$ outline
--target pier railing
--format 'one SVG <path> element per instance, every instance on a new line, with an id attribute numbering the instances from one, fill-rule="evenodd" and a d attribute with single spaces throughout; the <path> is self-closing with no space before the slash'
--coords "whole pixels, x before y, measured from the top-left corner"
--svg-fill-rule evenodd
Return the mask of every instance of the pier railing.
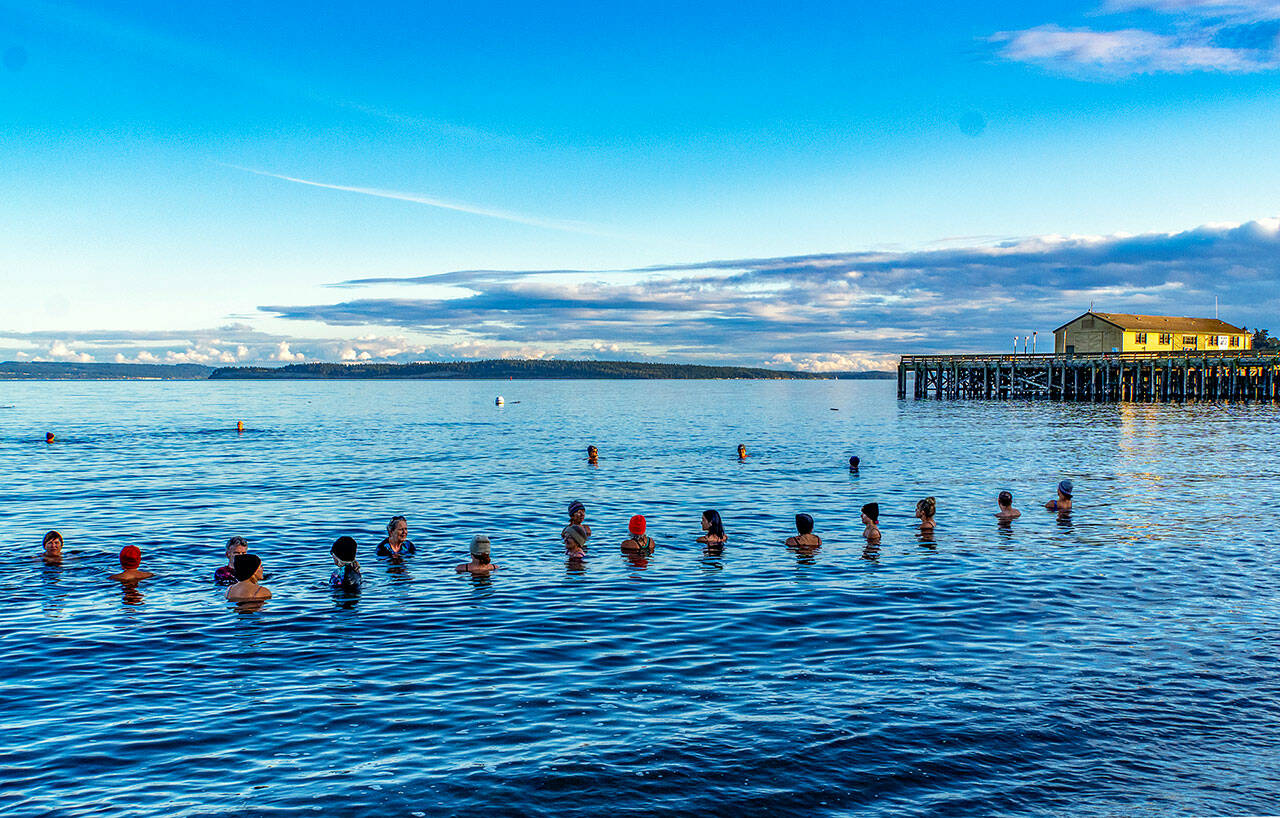
<path id="1" fill-rule="evenodd" d="M 1103 402 L 1130 400 L 1171 401 L 1202 400 L 1224 401 L 1277 400 L 1280 383 L 1280 350 L 1179 350 L 1150 352 L 911 355 L 902 355 L 898 369 L 898 397 L 906 399 L 908 381 L 912 381 L 915 399 L 1012 398 Z"/>

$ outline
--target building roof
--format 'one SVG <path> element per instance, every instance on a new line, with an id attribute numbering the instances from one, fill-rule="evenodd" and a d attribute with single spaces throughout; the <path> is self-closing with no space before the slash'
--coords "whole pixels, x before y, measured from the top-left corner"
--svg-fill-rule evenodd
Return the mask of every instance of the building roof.
<path id="1" fill-rule="evenodd" d="M 1247 330 L 1232 325 L 1218 319 L 1093 312 L 1089 311 L 1059 327 L 1055 331 L 1061 330 L 1078 319 L 1091 315 L 1126 330 L 1156 331 L 1165 332 L 1187 332 L 1217 334 L 1246 334 Z"/>

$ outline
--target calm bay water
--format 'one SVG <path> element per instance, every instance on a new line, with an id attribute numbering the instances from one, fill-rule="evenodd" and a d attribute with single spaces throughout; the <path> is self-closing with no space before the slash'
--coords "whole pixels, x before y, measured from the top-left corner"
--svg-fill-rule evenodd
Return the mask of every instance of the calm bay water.
<path id="1" fill-rule="evenodd" d="M 820 382 L 400 382 L 0 383 L 0 526 L 9 556 L 0 626 L 0 808 L 6 815 L 172 814 L 501 814 L 1217 815 L 1280 812 L 1280 572 L 1274 499 L 1280 496 L 1275 407 L 896 402 L 893 382 Z M 263 560 L 275 598 L 256 613 L 236 610 L 209 581 L 229 535 L 242 534 Z M 360 541 L 367 586 L 354 598 L 328 590 L 328 545 L 342 532 Z M 571 499 L 585 501 L 595 533 L 584 569 L 566 566 L 557 538 Z M 405 513 L 420 556 L 396 568 L 372 557 L 388 517 Z M 489 580 L 453 574 L 473 533 L 489 533 L 500 570 Z M 107 578 L 129 542 L 158 575 L 129 596 Z M 617 551 L 631 514 L 643 513 L 660 547 L 639 565 Z M 796 511 L 813 513 L 825 545 L 811 554 L 784 548 Z M 719 508 L 731 537 L 721 553 L 694 543 L 702 509 Z M 871 551 L 860 540 L 859 506 L 874 499 L 882 505 L 883 543 Z M 1076 483 L 1076 512 L 1062 519 L 1039 508 L 1063 476 Z M 61 569 L 32 560 L 48 527 L 63 531 L 67 558 Z M 929 543 L 912 527 L 916 499 L 938 497 L 938 531 Z M 1009 488 L 1024 516 L 1005 531 L 994 524 L 995 494 Z M 584 463 L 588 442 L 601 447 L 599 467 Z M 844 465 L 851 452 L 864 460 L 856 477 Z"/>

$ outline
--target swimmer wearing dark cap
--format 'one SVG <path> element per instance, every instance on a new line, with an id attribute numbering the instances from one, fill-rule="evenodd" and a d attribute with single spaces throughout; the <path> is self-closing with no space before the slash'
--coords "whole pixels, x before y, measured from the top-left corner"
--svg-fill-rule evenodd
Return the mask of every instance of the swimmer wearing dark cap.
<path id="1" fill-rule="evenodd" d="M 335 566 L 330 575 L 330 587 L 352 590 L 358 589 L 362 583 L 362 575 L 360 566 L 356 558 L 357 542 L 351 536 L 341 536 L 331 545 L 331 556 Z"/>
<path id="2" fill-rule="evenodd" d="M 784 543 L 789 547 L 816 547 L 821 545 L 821 539 L 813 531 L 815 523 L 812 516 L 806 513 L 795 514 L 795 523 L 798 535 L 787 539 Z"/>
<path id="3" fill-rule="evenodd" d="M 263 577 L 261 558 L 252 554 L 240 554 L 234 557 L 234 572 L 237 580 L 236 584 L 229 587 L 226 592 L 226 599 L 237 601 L 270 599 L 272 595 L 269 589 L 259 584 Z"/>
<path id="4" fill-rule="evenodd" d="M 857 455 L 849 457 L 849 471 L 855 473 L 859 471 L 860 463 L 860 459 Z"/>
<path id="5" fill-rule="evenodd" d="M 861 512 L 861 520 L 865 526 L 863 534 L 864 538 L 870 543 L 876 543 L 880 541 L 881 535 L 878 525 L 879 508 L 877 503 L 872 502 L 863 506 Z"/>
<path id="6" fill-rule="evenodd" d="M 574 500 L 568 505 L 569 525 L 562 529 L 561 537 L 567 546 L 571 544 L 571 539 L 575 541 L 578 546 L 585 549 L 586 540 L 591 536 L 591 528 L 584 523 L 586 511 L 585 506 L 580 500 Z M 577 528 L 581 536 L 579 541 L 577 535 L 570 537 L 572 528 Z"/>
<path id="7" fill-rule="evenodd" d="M 591 445 L 587 446 L 588 464 L 598 464 L 598 451 L 597 446 Z"/>

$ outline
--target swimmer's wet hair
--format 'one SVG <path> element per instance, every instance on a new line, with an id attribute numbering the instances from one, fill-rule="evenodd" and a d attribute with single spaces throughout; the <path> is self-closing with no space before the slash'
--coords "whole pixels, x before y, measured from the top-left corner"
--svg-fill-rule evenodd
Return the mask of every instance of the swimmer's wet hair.
<path id="1" fill-rule="evenodd" d="M 867 503 L 862 507 L 861 512 L 867 516 L 872 522 L 878 522 L 879 508 L 878 503 Z"/>
<path id="2" fill-rule="evenodd" d="M 389 537 L 395 528 L 397 523 L 402 521 L 405 522 L 407 528 L 407 518 L 402 515 L 396 515 L 391 518 L 386 527 L 386 532 Z"/>
<path id="3" fill-rule="evenodd" d="M 242 537 L 238 536 L 233 536 L 228 539 L 225 550 L 229 557 L 232 549 L 236 547 L 243 546 L 247 549 L 248 545 L 247 541 Z"/>
<path id="4" fill-rule="evenodd" d="M 56 530 L 51 530 L 46 532 L 42 541 L 42 546 L 47 546 L 50 541 L 54 539 L 63 540 L 62 534 Z"/>
<path id="5" fill-rule="evenodd" d="M 1013 499 L 1012 494 L 1008 491 L 1001 491 L 998 496 L 998 503 L 1002 506 L 1008 507 L 1012 505 Z"/>
<path id="6" fill-rule="evenodd" d="M 799 534 L 804 535 L 812 533 L 814 526 L 814 520 L 812 516 L 806 513 L 795 514 L 795 524 Z"/>
<path id="7" fill-rule="evenodd" d="M 925 517 L 932 518 L 936 512 L 936 498 L 929 496 L 917 502 L 917 511 L 922 512 Z"/>
<path id="8" fill-rule="evenodd" d="M 341 562 L 346 563 L 352 562 L 355 559 L 357 550 L 357 543 L 352 537 L 343 535 L 336 540 L 331 547 L 331 554 Z"/>
<path id="9" fill-rule="evenodd" d="M 703 516 L 708 521 L 708 535 L 712 536 L 721 537 L 725 536 L 722 519 L 718 511 L 710 509 L 703 512 Z"/>
<path id="10" fill-rule="evenodd" d="M 252 577 L 257 570 L 261 565 L 261 560 L 258 556 L 251 554 L 236 555 L 233 568 L 233 573 L 238 581 L 245 581 Z"/>

